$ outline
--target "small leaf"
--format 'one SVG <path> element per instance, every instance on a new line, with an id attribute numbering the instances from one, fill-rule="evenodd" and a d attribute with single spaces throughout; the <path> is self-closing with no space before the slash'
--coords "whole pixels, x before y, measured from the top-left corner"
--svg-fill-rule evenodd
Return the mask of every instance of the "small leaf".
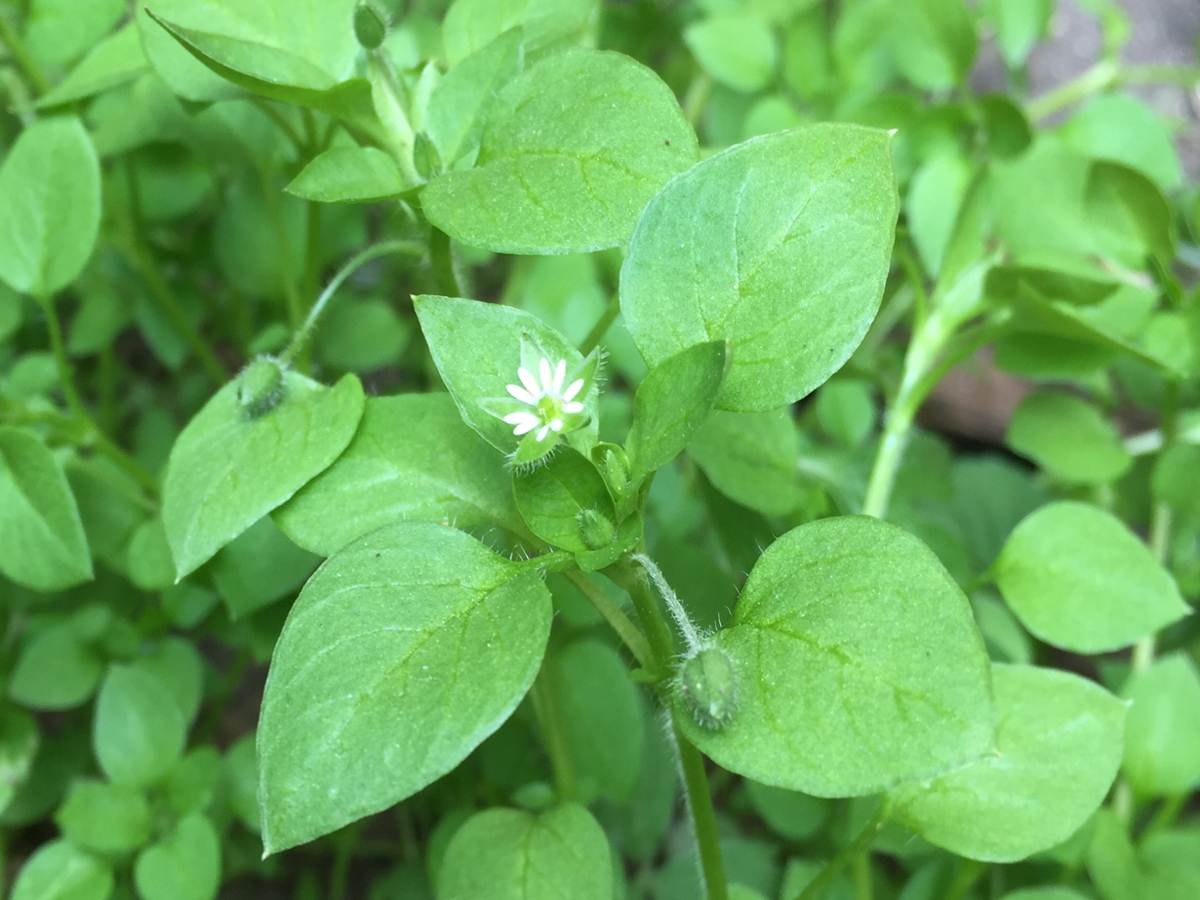
<path id="1" fill-rule="evenodd" d="M 625 244 L 647 202 L 668 180 L 694 163 L 698 155 L 696 137 L 669 88 L 652 71 L 621 54 L 579 48 L 552 55 L 509 83 L 497 98 L 485 127 L 475 168 L 438 176 L 421 193 L 421 203 L 430 220 L 453 238 L 470 245 L 505 253 L 548 254 L 591 251 Z"/>
<path id="2" fill-rule="evenodd" d="M 676 717 L 688 738 L 719 765 L 762 783 L 820 796 L 841 797 L 871 794 L 913 777 L 928 777 L 974 759 L 987 750 L 994 732 L 988 660 L 965 597 L 928 548 L 900 528 L 865 516 L 824 519 L 793 529 L 770 546 L 756 564 L 737 603 L 731 624 L 713 638 L 732 660 L 741 683 L 741 702 L 731 722 L 718 732 L 697 727 L 686 708 L 676 703 Z"/>
<path id="3" fill-rule="evenodd" d="M 212 561 L 212 572 L 215 586 L 223 598 L 232 618 L 236 620 L 268 605 L 299 589 L 321 561 L 317 556 L 302 549 L 285 536 L 268 515 L 260 520 L 219 551 Z"/>
<path id="4" fill-rule="evenodd" d="M 1106 652 L 1127 646 L 1189 613 L 1170 574 L 1156 561 L 1148 548 L 1111 514 L 1082 503 L 1063 501 L 1045 505 L 1021 521 L 1010 535 L 995 565 L 995 578 L 1003 596 L 1026 628 L 1041 640 L 1064 649 L 1086 654 Z"/>
<path id="5" fill-rule="evenodd" d="M 457 66 L 511 29 L 521 28 L 526 46 L 530 49 L 538 49 L 560 41 L 584 30 L 592 16 L 597 0 L 454 0 L 446 14 L 442 27 L 443 39 L 447 57 L 453 66 Z"/>
<path id="6" fill-rule="evenodd" d="M 18 292 L 45 298 L 67 286 L 79 275 L 92 252 L 98 233 L 101 211 L 100 166 L 92 141 L 77 118 L 55 117 L 37 120 L 20 134 L 0 167 L 0 277 Z"/>
<path id="7" fill-rule="evenodd" d="M 458 829 L 447 848 L 437 882 L 437 895 L 440 900 L 544 900 L 569 897 L 573 900 L 611 900 L 613 893 L 613 867 L 607 839 L 599 824 L 583 806 L 569 802 L 538 816 L 517 809 L 493 808 L 474 815 Z"/>
<path id="8" fill-rule="evenodd" d="M 60 710 L 73 708 L 82 704 L 92 695 L 103 673 L 104 665 L 99 653 L 80 638 L 69 622 L 49 626 L 35 635 L 23 648 L 11 673 L 8 685 L 8 696 L 25 706 L 37 710 Z"/>
<path id="9" fill-rule="evenodd" d="M 203 814 L 195 813 L 180 820 L 167 837 L 142 851 L 134 866 L 134 880 L 140 897 L 144 900 L 215 900 L 220 885 L 221 857 L 219 838 L 211 822 Z"/>
<path id="10" fill-rule="evenodd" d="M 113 890 L 114 879 L 110 866 L 66 840 L 56 840 L 44 844 L 26 861 L 17 877 L 9 900 L 108 900 Z"/>
<path id="11" fill-rule="evenodd" d="M 552 613 L 549 592 L 528 566 L 506 560 L 464 533 L 431 523 L 401 522 L 378 529 L 341 550 L 316 572 L 294 605 L 275 648 L 262 706 L 258 737 L 264 847 L 269 854 L 305 842 L 389 806 L 444 775 L 509 717 L 531 684 L 543 657 Z"/>
<path id="12" fill-rule="evenodd" d="M 741 92 L 752 93 L 765 88 L 774 78 L 778 52 L 775 37 L 769 25 L 759 17 L 741 11 L 712 15 L 684 29 L 684 40 L 702 68 L 718 82 Z"/>
<path id="13" fill-rule="evenodd" d="M 890 7 L 891 19 L 888 34 L 898 69 L 916 86 L 930 90 L 942 90 L 956 87 L 967 74 L 975 58 L 978 44 L 973 11 L 958 0 L 894 0 Z"/>
<path id="14" fill-rule="evenodd" d="M 185 738 L 185 719 L 178 703 L 158 677 L 142 669 L 121 665 L 112 665 L 98 695 L 93 726 L 93 748 L 101 769 L 112 782 L 140 787 L 152 786 L 163 777 L 181 756 Z"/>
<path id="15" fill-rule="evenodd" d="M 152 17 L 144 5 L 139 4 L 136 14 L 136 22 L 145 55 L 154 70 L 176 95 L 189 101 L 205 103 L 246 97 L 244 89 L 224 79 L 211 70 Z"/>
<path id="16" fill-rule="evenodd" d="M 454 65 L 438 83 L 430 96 L 427 114 L 427 131 L 436 146 L 447 169 L 451 169 L 460 158 L 470 158 L 478 148 L 485 123 L 495 105 L 498 92 L 521 73 L 524 62 L 522 42 L 524 35 L 518 27 L 505 32 Z"/>
<path id="17" fill-rule="evenodd" d="M 357 372 L 368 372 L 397 363 L 409 341 L 413 330 L 409 320 L 400 317 L 392 303 L 382 297 L 355 301 L 345 297 L 330 311 L 322 324 L 316 344 L 317 355 L 320 360 L 336 368 Z"/>
<path id="18" fill-rule="evenodd" d="M 221 548 L 297 492 L 305 484 L 334 462 L 352 439 L 362 413 L 364 399 L 360 382 L 352 375 L 345 376 L 331 389 L 298 374 L 290 371 L 284 377 L 284 395 L 276 409 L 252 419 L 238 402 L 239 381 L 235 380 L 220 390 L 183 430 L 172 449 L 163 487 L 163 521 L 175 561 L 177 577 L 182 578 L 208 560 Z"/>
<path id="19" fill-rule="evenodd" d="M 126 4 L 121 0 L 32 0 L 22 9 L 26 14 L 24 40 L 29 51 L 40 64 L 57 68 L 68 63 L 98 43 L 121 19 L 126 11 Z"/>
<path id="20" fill-rule="evenodd" d="M 586 509 L 605 518 L 612 532 L 607 543 L 611 543 L 615 535 L 616 512 L 604 481 L 594 465 L 573 450 L 565 449 L 553 455 L 547 463 L 527 473 L 514 475 L 512 488 L 518 509 L 532 532 L 552 545 L 576 553 L 584 553 L 602 548 L 589 545 L 582 528 L 581 517 Z"/>
<path id="21" fill-rule="evenodd" d="M 127 573 L 134 585 L 144 591 L 157 591 L 170 587 L 175 581 L 175 567 L 161 518 L 156 517 L 145 521 L 134 531 L 129 541 L 127 555 Z"/>
<path id="22" fill-rule="evenodd" d="M 414 297 L 414 305 L 432 357 L 465 422 L 498 450 L 510 454 L 537 433 L 529 432 L 524 441 L 514 434 L 514 426 L 488 410 L 484 401 L 509 398 L 508 385 L 519 385 L 518 368 L 525 367 L 532 373 L 537 372 L 539 359 L 546 359 L 553 369 L 559 361 L 565 361 L 568 380 L 585 369 L 587 361 L 563 336 L 530 313 L 504 306 L 456 298 L 423 295 Z M 591 376 L 575 400 L 585 404 L 584 414 L 592 420 L 569 437 L 582 453 L 590 450 L 598 430 L 595 411 L 599 392 Z M 547 449 L 555 446 L 547 439 Z"/>
<path id="23" fill-rule="evenodd" d="M 94 47 L 66 78 L 38 100 L 35 106 L 41 108 L 59 105 L 86 98 L 123 83 L 147 69 L 147 61 L 142 49 L 136 25 L 131 22 Z"/>
<path id="24" fill-rule="evenodd" d="M 633 423 L 626 444 L 630 469 L 630 482 L 636 486 L 649 474 L 672 461 L 688 444 L 707 418 L 718 393 L 726 366 L 726 351 L 723 343 L 711 342 L 690 347 L 652 369 L 635 394 Z"/>
<path id="25" fill-rule="evenodd" d="M 1134 674 L 1122 694 L 1131 703 L 1124 752 L 1123 770 L 1136 791 L 1147 796 L 1182 796 L 1194 789 L 1200 780 L 1200 675 L 1191 659 L 1184 654 L 1175 653 L 1156 660 L 1149 669 Z"/>
<path id="26" fill-rule="evenodd" d="M 102 854 L 119 854 L 136 849 L 148 841 L 151 835 L 151 813 L 149 804 L 141 791 L 132 787 L 93 780 L 82 780 L 74 784 L 66 800 L 55 815 L 55 821 L 65 837 L 80 847 Z"/>
<path id="27" fill-rule="evenodd" d="M 1018 69 L 1024 65 L 1030 52 L 1038 41 L 1048 33 L 1051 16 L 1054 10 L 1054 0 L 986 0 L 982 7 L 995 29 L 996 42 L 1009 69 Z"/>
<path id="28" fill-rule="evenodd" d="M 199 710 L 203 695 L 204 683 L 204 663 L 196 647 L 189 641 L 176 637 L 167 637 L 147 655 L 139 657 L 132 663 L 133 667 L 151 674 L 171 695 L 176 702 L 185 722 L 189 725 L 193 722 Z"/>
<path id="29" fill-rule="evenodd" d="M 1067 481 L 1089 484 L 1100 484 L 1114 481 L 1126 472 L 1132 464 L 1132 457 L 1125 449 L 1115 428 L 1093 405 L 1075 396 L 1056 391 L 1038 391 L 1026 397 L 1014 412 L 1004 440 L 1016 452 L 1031 459 L 1048 472 Z"/>
<path id="30" fill-rule="evenodd" d="M 830 813 L 832 805 L 827 801 L 794 791 L 790 791 L 761 784 L 752 780 L 746 780 L 746 788 L 750 801 L 763 819 L 777 834 L 791 841 L 802 841 L 810 839 L 820 832 Z"/>
<path id="31" fill-rule="evenodd" d="M 381 150 L 371 147 L 338 147 L 324 151 L 309 162 L 305 167 L 285 188 L 289 193 L 306 200 L 329 203 L 348 202 L 371 202 L 398 196 L 416 185 L 406 184 L 395 161 Z"/>
<path id="32" fill-rule="evenodd" d="M 689 453 L 716 488 L 740 504 L 768 515 L 787 515 L 802 505 L 811 492 L 800 480 L 797 469 L 800 453 L 799 434 L 788 409 L 773 412 L 755 413 L 714 412 L 704 423 L 689 446 Z"/>
<path id="33" fill-rule="evenodd" d="M 888 793 L 888 815 L 933 843 L 961 856 L 991 862 L 1014 862 L 1064 841 L 1086 822 L 1106 796 L 1119 767 L 1126 706 L 1099 686 L 1070 673 L 1026 666 L 994 665 L 993 678 L 999 723 L 994 752 L 928 782 L 903 784 Z"/>
<path id="34" fill-rule="evenodd" d="M 479 525 L 498 525 L 511 529 L 520 527 L 520 519 L 513 502 L 511 477 L 500 454 L 465 425 L 448 393 L 431 393 L 367 399 L 361 424 L 352 442 L 333 465 L 298 492 L 296 496 L 273 514 L 282 531 L 300 546 L 327 557 L 351 541 L 383 525 L 405 519 L 429 520 L 464 528 Z"/>
<path id="35" fill-rule="evenodd" d="M 35 720 L 26 711 L 7 706 L 0 707 L 0 813 L 4 812 L 19 786 L 24 783 L 29 774 L 40 743 L 40 736 Z"/>
<path id="36" fill-rule="evenodd" d="M 877 311 L 889 266 L 897 199 L 887 133 L 852 125 L 822 124 L 755 138 L 709 158 L 676 179 L 654 197 L 639 220 L 621 274 L 621 308 L 633 339 L 651 367 L 695 344 L 728 340 L 732 361 L 716 403 L 718 408 L 744 412 L 776 409 L 808 394 L 842 366 L 861 340 Z"/>

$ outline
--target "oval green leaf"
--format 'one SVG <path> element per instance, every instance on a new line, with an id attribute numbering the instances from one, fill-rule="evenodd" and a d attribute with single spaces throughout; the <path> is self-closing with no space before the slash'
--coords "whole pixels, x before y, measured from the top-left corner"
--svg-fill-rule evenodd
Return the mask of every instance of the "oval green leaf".
<path id="1" fill-rule="evenodd" d="M 294 372 L 284 374 L 284 397 L 277 407 L 256 418 L 249 417 L 238 402 L 239 381 L 235 380 L 221 389 L 187 425 L 172 448 L 164 483 L 162 519 L 174 558 L 177 577 L 181 579 L 212 557 L 217 551 L 285 501 L 336 460 L 350 442 L 360 420 L 365 399 L 358 378 L 347 374 L 331 389 Z"/>
<path id="2" fill-rule="evenodd" d="M 999 724 L 994 749 L 976 761 L 924 783 L 914 782 L 900 786 L 888 793 L 889 816 L 932 842 L 965 857 L 990 862 L 1014 862 L 1066 840 L 1092 815 L 1107 794 L 1120 765 L 1126 705 L 1094 683 L 1064 671 L 998 664 L 992 670 Z"/>
<path id="3" fill-rule="evenodd" d="M 1175 653 L 1155 661 L 1151 667 L 1134 675 L 1122 693 L 1131 703 L 1124 752 L 1123 768 L 1130 783 L 1138 793 L 1148 796 L 1184 796 L 1200 784 L 1200 674 L 1191 658 L 1182 653 Z"/>
<path id="4" fill-rule="evenodd" d="M 337 147 L 324 151 L 309 162 L 305 167 L 285 188 L 289 193 L 306 200 L 329 203 L 344 202 L 370 202 L 398 196 L 415 185 L 406 184 L 395 161 L 381 150 L 371 147 Z"/>
<path id="5" fill-rule="evenodd" d="M 71 116 L 39 119 L 21 133 L 0 167 L 0 277 L 18 292 L 46 298 L 74 281 L 90 257 L 97 238 L 101 214 L 100 166 L 93 143 L 79 120 Z"/>
<path id="6" fill-rule="evenodd" d="M 1067 481 L 1091 484 L 1111 482 L 1125 473 L 1132 464 L 1132 457 L 1125 449 L 1116 428 L 1097 408 L 1083 399 L 1057 391 L 1038 391 L 1025 398 L 1015 411 L 1009 424 L 1005 440 L 1012 449 L 1035 462 L 1048 472 Z"/>
<path id="7" fill-rule="evenodd" d="M 511 478 L 501 454 L 466 426 L 448 393 L 406 395 L 367 399 L 360 427 L 348 447 L 333 465 L 308 484 L 272 515 L 285 534 L 299 546 L 327 557 L 356 538 L 388 523 L 409 519 L 437 521 L 463 528 L 479 525 L 501 525 L 508 528 L 520 527 L 520 518 L 513 504 Z"/>
<path id="8" fill-rule="evenodd" d="M 825 797 L 868 795 L 910 778 L 928 777 L 975 759 L 992 745 L 994 722 L 989 663 L 966 598 L 931 550 L 904 530 L 873 518 L 853 516 L 820 520 L 791 530 L 766 550 L 753 569 L 735 609 L 732 623 L 713 639 L 731 657 L 738 675 L 740 702 L 732 721 L 719 731 L 706 731 L 694 723 L 685 705 L 676 704 L 676 717 L 689 739 L 721 766 L 762 783 Z"/>
<path id="9" fill-rule="evenodd" d="M 194 813 L 180 820 L 170 834 L 162 840 L 147 848 L 139 855 L 134 868 L 134 879 L 141 900 L 215 900 L 220 885 L 221 867 L 221 855 L 219 838 L 211 822 L 202 814 Z"/>
<path id="10" fill-rule="evenodd" d="M 440 175 L 421 192 L 421 203 L 430 220 L 453 238 L 471 245 L 504 253 L 545 254 L 593 251 L 626 243 L 646 203 L 667 181 L 693 164 L 698 156 L 697 140 L 671 91 L 654 72 L 622 54 L 575 48 L 547 58 L 507 85 L 497 98 L 483 132 L 475 169 Z"/>
<path id="11" fill-rule="evenodd" d="M 42 845 L 28 860 L 19 872 L 11 894 L 11 900 L 108 900 L 113 890 L 113 874 L 109 866 L 65 840 L 57 840 Z"/>
<path id="12" fill-rule="evenodd" d="M 1182 599 L 1172 576 L 1156 561 L 1150 550 L 1113 515 L 1087 504 L 1064 501 L 1045 505 L 1022 520 L 1009 536 L 995 564 L 995 580 L 1008 605 L 1031 633 L 1045 642 L 1064 649 L 1087 654 L 1112 651 L 1131 644 L 1186 615 L 1190 610 Z"/>
<path id="13" fill-rule="evenodd" d="M 474 815 L 461 826 L 448 845 L 437 882 L 437 895 L 440 900 L 549 900 L 568 897 L 574 900 L 611 900 L 613 893 L 613 865 L 607 839 L 600 825 L 583 806 L 569 802 L 538 816 L 521 810 L 494 808 Z"/>
<path id="14" fill-rule="evenodd" d="M 152 672 L 124 665 L 112 665 L 97 698 L 93 730 L 93 748 L 101 770 L 114 783 L 145 787 L 157 783 L 180 758 L 185 742 L 186 728 L 184 715 L 171 691 Z"/>
<path id="15" fill-rule="evenodd" d="M 717 400 L 719 409 L 765 412 L 806 396 L 843 365 L 862 339 L 879 306 L 889 266 L 898 202 L 890 155 L 890 139 L 885 132 L 853 125 L 821 124 L 755 138 L 715 155 L 674 180 L 650 202 L 638 223 L 621 274 L 621 307 L 633 339 L 651 367 L 695 344 L 728 339 L 733 361 Z"/>
<path id="16" fill-rule="evenodd" d="M 93 576 L 92 561 L 76 502 L 62 469 L 50 450 L 32 433 L 17 428 L 0 428 L 0 572 L 15 582 L 38 591 L 53 592 L 90 580 Z"/>
<path id="17" fill-rule="evenodd" d="M 549 593 L 530 566 L 506 560 L 463 532 L 431 523 L 402 522 L 376 530 L 340 551 L 318 570 L 294 604 L 274 652 L 263 701 L 258 736 L 263 841 L 268 854 L 303 843 L 397 802 L 447 773 L 508 718 L 532 683 L 544 653 L 553 611 Z"/>

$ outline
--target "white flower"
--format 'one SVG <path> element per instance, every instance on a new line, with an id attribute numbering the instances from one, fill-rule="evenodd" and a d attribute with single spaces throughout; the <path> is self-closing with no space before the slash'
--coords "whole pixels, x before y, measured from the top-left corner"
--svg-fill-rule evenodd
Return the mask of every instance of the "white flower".
<path id="1" fill-rule="evenodd" d="M 516 411 L 504 416 L 503 421 L 514 426 L 514 435 L 520 436 L 539 428 L 535 439 L 542 442 L 550 432 L 562 432 L 564 425 L 564 416 L 584 412 L 584 403 L 574 400 L 584 386 L 584 379 L 579 378 L 563 389 L 566 373 L 566 360 L 560 360 L 553 368 L 548 358 L 542 357 L 538 364 L 539 379 L 523 366 L 518 368 L 517 374 L 520 384 L 508 384 L 506 388 L 510 395 L 530 409 Z"/>

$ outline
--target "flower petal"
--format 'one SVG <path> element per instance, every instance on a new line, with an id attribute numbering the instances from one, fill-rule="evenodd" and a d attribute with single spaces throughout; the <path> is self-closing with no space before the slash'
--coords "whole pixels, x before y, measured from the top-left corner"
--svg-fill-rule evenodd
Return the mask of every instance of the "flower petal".
<path id="1" fill-rule="evenodd" d="M 553 378 L 549 360 L 544 357 L 539 360 L 539 375 L 541 382 L 543 395 L 548 395 L 553 394 Z"/>
<path id="2" fill-rule="evenodd" d="M 585 380 L 581 379 L 577 379 L 572 383 L 562 395 L 562 399 L 566 401 L 571 401 L 579 392 L 583 386 Z"/>
<path id="3" fill-rule="evenodd" d="M 531 396 L 535 398 L 535 402 L 543 396 L 542 390 L 532 373 L 523 367 L 519 367 L 517 373 L 520 380 L 528 390 Z"/>
<path id="4" fill-rule="evenodd" d="M 505 386 L 509 394 L 519 401 L 531 405 L 536 405 L 538 399 L 523 387 L 516 385 L 510 384 Z"/>
<path id="5" fill-rule="evenodd" d="M 544 440 L 550 429 L 550 425 L 544 425 L 539 431 L 536 438 L 537 441 L 540 442 Z"/>
<path id="6" fill-rule="evenodd" d="M 521 412 L 514 412 L 504 417 L 505 422 L 515 426 L 513 434 L 518 436 L 526 433 L 532 430 L 539 425 L 540 419 L 531 413 Z"/>
<path id="7" fill-rule="evenodd" d="M 562 405 L 562 412 L 566 414 L 576 414 L 584 411 L 585 405 L 581 402 L 576 401 L 574 402 L 568 402 Z"/>
<path id="8" fill-rule="evenodd" d="M 553 392 L 555 396 L 560 396 L 566 373 L 566 360 L 560 360 L 555 369 L 553 380 Z"/>
<path id="9" fill-rule="evenodd" d="M 555 418 L 548 424 L 551 430 L 557 433 L 562 431 L 563 425 L 563 420 L 560 418 Z"/>

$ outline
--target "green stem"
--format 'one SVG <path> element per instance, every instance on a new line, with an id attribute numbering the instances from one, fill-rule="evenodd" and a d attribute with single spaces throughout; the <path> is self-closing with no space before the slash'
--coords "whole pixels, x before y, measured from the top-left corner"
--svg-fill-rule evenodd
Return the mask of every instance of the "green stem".
<path id="1" fill-rule="evenodd" d="M 280 356 L 280 362 L 289 363 L 308 341 L 325 307 L 336 292 L 348 278 L 364 264 L 379 257 L 395 253 L 421 254 L 423 250 L 418 244 L 408 241 L 388 241 L 368 247 L 350 259 L 334 276 L 311 307 L 303 323 L 298 329 L 289 345 Z"/>
<path id="2" fill-rule="evenodd" d="M 544 664 L 535 680 L 530 693 L 535 713 L 551 763 L 557 794 L 562 801 L 576 798 L 576 782 L 574 766 L 554 687 L 547 673 L 547 669 Z"/>
<path id="3" fill-rule="evenodd" d="M 437 288 L 443 295 L 453 297 L 462 297 L 462 291 L 455 271 L 451 245 L 449 236 L 435 226 L 431 225 L 430 243 L 429 247 L 431 264 Z"/>
<path id="4" fill-rule="evenodd" d="M 56 363 L 60 383 L 69 409 L 77 418 L 90 423 L 90 418 L 81 400 L 74 382 L 73 372 L 66 355 L 61 328 L 52 297 L 43 295 L 36 298 L 44 314 L 52 350 Z"/>
<path id="5" fill-rule="evenodd" d="M 404 89 L 388 55 L 381 48 L 371 52 L 368 62 L 377 111 L 381 122 L 391 140 L 391 149 L 405 182 L 414 186 L 419 185 L 424 181 L 416 169 L 414 157 L 415 136 L 407 111 L 407 93 Z"/>
<path id="6" fill-rule="evenodd" d="M 653 665 L 649 669 L 651 674 L 659 678 L 665 678 L 675 654 L 673 638 L 665 620 L 658 606 L 658 601 L 648 582 L 643 579 L 639 571 L 629 566 L 612 569 L 614 581 L 628 593 L 632 600 L 650 647 Z"/>
<path id="7" fill-rule="evenodd" d="M 284 134 L 297 151 L 303 156 L 305 152 L 306 145 L 300 134 L 281 112 L 274 106 L 274 102 L 261 97 L 253 97 L 252 101 L 263 113 L 267 115 Z"/>
<path id="8" fill-rule="evenodd" d="M 854 858 L 852 867 L 854 880 L 855 900 L 873 900 L 873 886 L 871 862 L 869 852 L 864 852 L 859 854 Z"/>
<path id="9" fill-rule="evenodd" d="M 714 79 L 705 72 L 700 72 L 694 79 L 688 89 L 683 106 L 686 118 L 693 128 L 697 128 L 706 108 L 708 100 L 715 85 Z"/>
<path id="10" fill-rule="evenodd" d="M 1112 60 L 1105 59 L 1098 62 L 1076 78 L 1033 100 L 1027 104 L 1026 113 L 1031 121 L 1037 122 L 1058 112 L 1116 84 L 1120 74 L 1120 66 Z"/>
<path id="11" fill-rule="evenodd" d="M 846 867 L 858 857 L 868 852 L 872 842 L 883 823 L 884 817 L 884 804 L 880 803 L 879 807 L 866 825 L 849 845 L 842 849 L 793 900 L 813 900 L 824 895 L 825 890 Z"/>
<path id="12" fill-rule="evenodd" d="M 579 346 L 580 353 L 586 355 L 599 345 L 604 336 L 620 313 L 619 295 L 615 294 L 609 301 L 600 317 Z"/>
<path id="13" fill-rule="evenodd" d="M 0 39 L 7 47 L 12 58 L 39 95 L 47 92 L 50 88 L 50 84 L 37 62 L 28 50 L 20 36 L 4 14 L 0 12 Z"/>
<path id="14" fill-rule="evenodd" d="M 695 834 L 707 900 L 728 900 L 728 891 L 713 802 L 702 755 L 686 738 L 675 723 L 672 712 L 672 726 L 683 776 L 686 796 Z"/>
<path id="15" fill-rule="evenodd" d="M 259 178 L 272 226 L 276 236 L 279 267 L 288 310 L 289 321 L 292 328 L 298 328 L 303 318 L 303 302 L 294 275 L 294 269 L 289 237 L 277 195 L 266 168 L 260 166 L 258 170 Z"/>
<path id="16" fill-rule="evenodd" d="M 642 668 L 652 672 L 655 664 L 648 640 L 637 627 L 603 591 L 583 573 L 579 571 L 566 571 L 564 575 L 589 601 L 614 630 Z"/>
<path id="17" fill-rule="evenodd" d="M 303 297 L 309 298 L 318 296 L 318 282 L 320 271 L 320 243 L 321 203 L 309 202 L 306 209 L 306 237 L 305 266 L 303 288 Z M 297 369 L 306 374 L 310 368 L 310 344 L 307 343 L 301 347 L 296 360 Z"/>

